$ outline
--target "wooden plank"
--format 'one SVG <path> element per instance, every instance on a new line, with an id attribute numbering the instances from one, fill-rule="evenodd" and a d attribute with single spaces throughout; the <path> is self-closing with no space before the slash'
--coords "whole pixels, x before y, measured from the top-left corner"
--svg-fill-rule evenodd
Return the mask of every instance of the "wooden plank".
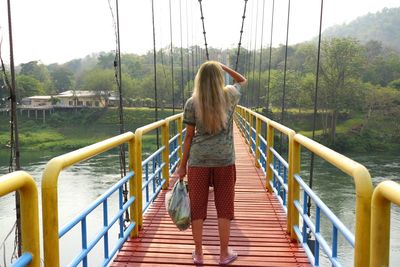
<path id="1" fill-rule="evenodd" d="M 268 192 L 265 188 L 265 177 L 261 170 L 254 167 L 254 159 L 248 151 L 248 147 L 235 126 L 235 140 L 237 179 L 235 190 L 235 217 L 231 225 L 231 232 L 230 245 L 240 256 L 230 266 L 238 266 L 305 267 L 311 266 L 303 248 L 297 243 L 292 243 L 286 232 L 286 215 L 275 195 Z M 127 266 L 193 266 L 191 255 L 194 246 L 190 228 L 186 231 L 179 231 L 170 219 L 166 210 L 164 201 L 166 191 L 162 191 L 144 216 L 143 229 L 137 239 L 128 239 L 110 266 L 116 267 Z M 209 198 L 207 218 L 204 223 L 203 244 L 205 266 L 217 266 L 219 257 L 219 243 L 216 212 L 214 204 L 214 194 L 212 188 L 209 193 Z"/>

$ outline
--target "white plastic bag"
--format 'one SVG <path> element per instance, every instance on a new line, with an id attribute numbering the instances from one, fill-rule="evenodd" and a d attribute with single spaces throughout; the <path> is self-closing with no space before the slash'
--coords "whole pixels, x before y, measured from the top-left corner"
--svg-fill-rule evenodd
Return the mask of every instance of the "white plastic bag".
<path id="1" fill-rule="evenodd" d="M 183 231 L 189 228 L 191 223 L 191 217 L 190 202 L 188 192 L 186 186 L 184 182 L 178 180 L 171 191 L 167 192 L 165 198 L 166 208 L 172 220 L 179 230 Z"/>

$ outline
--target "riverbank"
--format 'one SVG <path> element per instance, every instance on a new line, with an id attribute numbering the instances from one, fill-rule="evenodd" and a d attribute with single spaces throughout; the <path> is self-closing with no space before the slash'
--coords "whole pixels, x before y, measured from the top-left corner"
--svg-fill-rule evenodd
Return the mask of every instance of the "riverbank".
<path id="1" fill-rule="evenodd" d="M 25 114 L 18 116 L 18 123 L 20 146 L 21 151 L 71 151 L 92 144 L 119 134 L 119 116 L 117 108 L 110 108 L 108 109 L 93 109 L 71 110 L 55 111 L 52 115 L 47 115 L 45 124 L 40 117 L 36 120 L 32 117 L 30 118 Z M 154 110 L 149 108 L 124 108 L 124 117 L 125 131 L 134 131 L 138 128 L 154 121 Z M 6 149 L 9 142 L 9 119 L 4 113 L 0 115 L 0 150 Z M 156 143 L 154 134 L 144 135 L 145 145 L 151 145 Z M 173 115 L 172 110 L 158 111 L 158 118 L 163 118 Z"/>
<path id="2" fill-rule="evenodd" d="M 41 119 L 30 118 L 25 114 L 19 116 L 19 133 L 21 151 L 71 151 L 103 140 L 119 134 L 119 117 L 117 108 L 91 109 L 57 111 L 46 117 L 46 123 Z M 371 122 L 366 129 L 360 132 L 360 127 L 363 123 L 363 114 L 344 114 L 339 117 L 335 144 L 331 148 L 341 152 L 395 152 L 400 151 L 400 134 L 395 130 L 396 124 L 393 119 L 382 119 Z M 154 121 L 154 109 L 148 108 L 124 108 L 125 131 L 134 131 L 138 128 Z M 286 114 L 285 125 L 306 136 L 311 137 L 312 133 L 312 112 L 300 112 L 293 110 L 288 110 Z M 9 139 L 9 119 L 3 112 L 0 116 L 0 150 L 6 150 Z M 145 135 L 145 146 L 154 146 L 156 142 L 154 134 Z M 158 113 L 158 118 L 164 118 L 172 115 L 172 109 L 166 109 Z M 323 144 L 327 143 L 321 130 L 316 130 L 316 139 Z M 280 121 L 279 112 L 277 109 L 272 115 L 273 120 Z M 321 118 L 317 118 L 317 128 L 319 125 Z"/>

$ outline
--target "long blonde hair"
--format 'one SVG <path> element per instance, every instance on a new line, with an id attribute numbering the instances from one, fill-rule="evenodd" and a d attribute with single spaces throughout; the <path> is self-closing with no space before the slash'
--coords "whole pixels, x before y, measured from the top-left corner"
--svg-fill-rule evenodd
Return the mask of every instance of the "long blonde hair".
<path id="1" fill-rule="evenodd" d="M 227 105 L 227 96 L 224 89 L 225 83 L 222 69 L 219 63 L 215 61 L 207 61 L 201 65 L 197 73 L 195 80 L 193 95 L 192 95 L 195 108 L 195 113 L 202 124 L 206 132 L 210 134 L 214 134 L 219 132 L 227 127 L 227 113 L 226 109 Z"/>

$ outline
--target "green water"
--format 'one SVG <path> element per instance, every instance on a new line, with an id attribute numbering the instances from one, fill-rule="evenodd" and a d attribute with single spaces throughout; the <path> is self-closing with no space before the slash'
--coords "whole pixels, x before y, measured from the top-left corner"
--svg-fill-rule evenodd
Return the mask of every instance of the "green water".
<path id="1" fill-rule="evenodd" d="M 59 206 L 59 226 L 63 226 L 119 179 L 119 165 L 117 151 L 111 152 L 95 157 L 84 163 L 67 169 L 61 173 L 58 182 L 59 188 L 58 192 Z M 348 228 L 354 233 L 355 210 L 354 212 L 355 201 L 354 184 L 351 178 L 337 170 L 330 165 L 317 158 L 316 163 L 313 184 L 313 189 L 317 194 Z M 367 167 L 371 174 L 374 186 L 385 179 L 390 179 L 400 183 L 400 154 L 352 154 L 346 155 Z M 37 183 L 39 190 L 41 177 L 46 162 L 55 156 L 62 153 L 50 154 L 45 151 L 22 153 L 21 164 L 24 170 L 31 174 Z M 0 199 L 0 243 L 2 242 L 14 223 L 14 195 L 9 195 Z M 391 266 L 395 266 L 400 260 L 400 211 L 399 207 L 392 207 L 391 236 Z M 80 237 L 79 232 L 74 230 L 61 239 L 60 244 L 62 253 L 61 258 L 61 265 L 65 265 L 78 253 L 80 245 Z M 344 266 L 352 266 L 353 250 L 341 237 L 339 251 L 339 256 L 343 261 Z M 93 225 L 101 225 L 102 221 L 101 209 L 97 211 L 88 218 L 89 231 L 88 240 L 92 239 L 98 228 Z M 0 153 L 0 175 L 6 174 L 8 170 L 8 153 L 3 149 Z M 102 261 L 97 255 L 102 255 L 102 241 L 95 248 L 94 256 L 89 257 L 89 266 L 96 266 Z M 308 155 L 303 153 L 302 177 L 308 182 Z M 329 241 L 331 230 L 330 225 L 323 219 L 322 224 L 323 234 Z M 13 247 L 12 240 L 8 239 L 6 243 L 6 256 L 8 263 Z M 110 233 L 110 247 L 117 241 L 117 230 L 115 226 Z M 117 198 L 113 196 L 110 202 L 110 214 L 114 213 L 117 207 Z M 0 266 L 4 266 L 3 259 L 3 250 L 0 250 Z M 321 266 L 328 266 L 326 259 L 322 254 Z"/>

